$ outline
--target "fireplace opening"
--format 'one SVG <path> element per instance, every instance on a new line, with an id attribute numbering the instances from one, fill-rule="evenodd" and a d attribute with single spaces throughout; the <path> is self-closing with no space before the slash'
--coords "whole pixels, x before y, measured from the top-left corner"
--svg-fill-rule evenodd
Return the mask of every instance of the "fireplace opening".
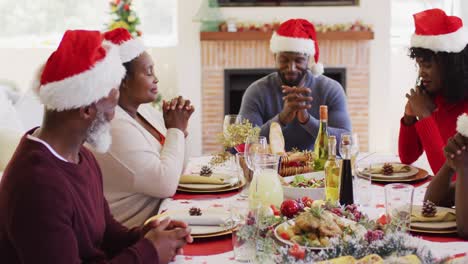
<path id="1" fill-rule="evenodd" d="M 238 114 L 240 109 L 242 98 L 246 90 L 253 82 L 277 70 L 273 68 L 258 68 L 254 69 L 224 69 L 224 114 Z M 342 86 L 346 94 L 346 68 L 335 67 L 324 68 L 324 75 L 339 82 Z"/>

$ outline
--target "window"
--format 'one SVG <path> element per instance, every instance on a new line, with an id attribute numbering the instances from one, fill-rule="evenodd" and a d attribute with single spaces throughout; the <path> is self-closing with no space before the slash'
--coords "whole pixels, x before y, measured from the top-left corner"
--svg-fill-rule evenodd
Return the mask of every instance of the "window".
<path id="1" fill-rule="evenodd" d="M 412 1 L 404 0 L 392 0 L 391 5 L 391 35 L 392 45 L 399 45 L 408 47 L 409 45 L 411 36 L 414 32 L 414 21 L 412 15 L 415 13 L 432 8 L 439 8 L 444 10 L 449 15 L 461 16 L 461 0 L 410 0 Z"/>
<path id="2" fill-rule="evenodd" d="M 67 29 L 86 29 L 105 30 L 110 20 L 108 0 L 14 0 L 0 0 L 0 24 L 2 28 L 0 36 L 0 47 L 30 48 L 35 47 L 54 47 L 58 44 L 63 33 Z M 142 21 L 138 28 L 143 32 L 143 40 L 147 46 L 154 47 L 173 46 L 177 44 L 177 0 L 134 0 L 133 7 Z"/>

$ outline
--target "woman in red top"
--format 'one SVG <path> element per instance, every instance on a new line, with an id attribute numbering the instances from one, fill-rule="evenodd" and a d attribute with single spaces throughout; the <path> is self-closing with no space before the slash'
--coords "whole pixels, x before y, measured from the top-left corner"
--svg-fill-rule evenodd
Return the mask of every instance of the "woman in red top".
<path id="1" fill-rule="evenodd" d="M 418 85 L 407 94 L 408 101 L 405 107 L 404 115 L 401 121 L 399 139 L 399 154 L 401 161 L 406 164 L 410 164 L 414 162 L 425 152 L 434 174 L 438 172 L 445 161 L 443 149 L 448 139 L 456 133 L 456 118 L 463 113 L 468 113 L 468 34 L 464 29 L 460 18 L 446 15 L 444 11 L 437 9 L 430 9 L 414 15 L 416 31 L 411 40 L 410 57 L 416 60 L 419 70 Z"/>

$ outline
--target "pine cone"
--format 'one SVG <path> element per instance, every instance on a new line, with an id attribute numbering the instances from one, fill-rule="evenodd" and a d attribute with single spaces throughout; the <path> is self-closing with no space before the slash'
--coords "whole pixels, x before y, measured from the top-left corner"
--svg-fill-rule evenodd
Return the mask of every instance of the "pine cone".
<path id="1" fill-rule="evenodd" d="M 394 169 L 392 165 L 388 163 L 385 163 L 382 168 L 382 174 L 385 175 L 392 175 L 394 173 Z"/>
<path id="2" fill-rule="evenodd" d="M 437 210 L 436 205 L 432 202 L 428 200 L 423 202 L 422 211 L 422 215 L 425 217 L 433 217 L 437 214 Z"/>
<path id="3" fill-rule="evenodd" d="M 212 173 L 213 173 L 211 168 L 210 167 L 205 165 L 206 166 L 202 166 L 200 173 L 200 176 L 207 176 L 207 177 L 212 175 Z"/>
<path id="4" fill-rule="evenodd" d="M 189 210 L 189 215 L 194 216 L 201 216 L 202 214 L 201 209 L 196 207 L 191 207 Z"/>

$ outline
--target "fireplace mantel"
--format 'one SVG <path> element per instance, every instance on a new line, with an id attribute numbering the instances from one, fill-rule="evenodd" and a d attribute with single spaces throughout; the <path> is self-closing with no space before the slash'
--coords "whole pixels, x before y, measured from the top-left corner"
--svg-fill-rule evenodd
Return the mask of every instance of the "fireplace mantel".
<path id="1" fill-rule="evenodd" d="M 271 32 L 251 31 L 247 31 L 243 32 L 200 32 L 200 41 L 216 41 L 239 40 L 270 40 L 272 34 Z M 320 40 L 370 40 L 374 39 L 374 32 L 370 31 L 351 31 L 341 32 L 338 31 L 334 32 L 326 32 L 324 33 L 318 32 L 316 37 Z"/>

